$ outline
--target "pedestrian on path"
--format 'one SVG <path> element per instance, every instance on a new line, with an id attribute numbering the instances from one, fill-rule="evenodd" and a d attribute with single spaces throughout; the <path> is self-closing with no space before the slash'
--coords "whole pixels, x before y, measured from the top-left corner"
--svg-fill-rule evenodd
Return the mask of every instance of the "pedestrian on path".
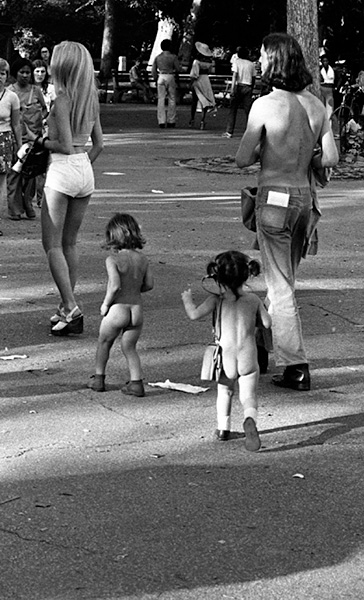
<path id="1" fill-rule="evenodd" d="M 321 57 L 321 66 L 320 73 L 321 89 L 322 99 L 326 109 L 329 120 L 334 110 L 334 96 L 335 74 L 334 70 L 329 63 L 329 58 L 325 55 Z"/>
<path id="2" fill-rule="evenodd" d="M 20 102 L 17 94 L 5 87 L 8 77 L 10 69 L 8 62 L 4 59 L 0 57 L 0 205 L 2 209 L 7 203 L 7 175 L 10 171 L 13 163 L 13 159 L 21 145 L 20 108 Z M 4 235 L 0 229 L 0 236 Z"/>
<path id="3" fill-rule="evenodd" d="M 43 95 L 39 87 L 33 84 L 33 66 L 30 60 L 25 58 L 21 58 L 14 62 L 11 68 L 12 73 L 16 80 L 8 89 L 16 93 L 20 102 L 20 113 L 22 144 L 29 142 L 33 142 L 38 137 L 42 136 L 43 118 L 47 116 L 47 111 Z M 35 219 L 36 215 L 33 206 L 33 200 L 36 190 L 36 182 L 35 178 L 28 178 L 23 176 L 21 172 L 16 171 L 12 169 L 9 173 L 7 178 L 8 210 L 9 219 L 19 221 L 25 212 L 27 219 Z"/>
<path id="4" fill-rule="evenodd" d="M 271 34 L 263 39 L 261 50 L 262 80 L 274 91 L 259 98 L 253 103 L 249 116 L 247 129 L 241 141 L 236 157 L 237 166 L 244 167 L 260 161 L 261 167 L 258 177 L 258 189 L 255 208 L 257 233 L 267 290 L 267 299 L 272 320 L 273 346 L 276 366 L 284 366 L 283 374 L 273 376 L 273 384 L 303 391 L 310 390 L 310 373 L 302 335 L 301 321 L 295 295 L 295 282 L 297 269 L 308 242 L 315 214 L 319 210 L 310 188 L 310 177 L 311 167 L 318 169 L 335 166 L 338 161 L 338 154 L 324 104 L 305 88 L 312 82 L 312 77 L 306 66 L 300 45 L 292 36 L 285 34 Z M 320 151 L 316 152 L 317 145 Z"/>
<path id="5" fill-rule="evenodd" d="M 232 71 L 233 75 L 232 80 L 230 98 L 230 110 L 226 132 L 222 136 L 230 139 L 233 135 L 239 106 L 242 106 L 242 115 L 243 119 L 242 128 L 242 133 L 244 133 L 246 128 L 249 113 L 252 103 L 252 96 L 255 83 L 255 79 L 256 71 L 254 63 L 244 57 L 245 55 L 243 50 L 240 46 L 237 50 L 237 57 L 232 63 Z"/>
<path id="6" fill-rule="evenodd" d="M 190 74 L 192 81 L 192 95 L 190 127 L 194 126 L 195 113 L 198 108 L 202 111 L 202 116 L 199 129 L 205 130 L 205 120 L 207 112 L 213 112 L 216 117 L 216 103 L 209 76 L 213 69 L 213 65 L 212 58 L 213 54 L 208 45 L 200 42 L 196 42 L 197 56 L 193 62 Z"/>
<path id="7" fill-rule="evenodd" d="M 42 92 L 47 111 L 46 117 L 47 117 L 49 113 L 56 96 L 55 92 L 54 85 L 48 81 L 49 77 L 48 78 L 47 64 L 43 61 L 38 59 L 33 62 L 33 76 L 35 85 L 39 87 Z M 36 177 L 36 203 L 40 209 L 42 201 L 45 179 L 45 174 L 41 174 Z M 48 131 L 46 119 L 47 118 L 43 118 L 43 132 L 42 130 L 43 137 L 46 136 Z"/>
<path id="8" fill-rule="evenodd" d="M 106 228 L 106 242 L 105 247 L 112 251 L 106 260 L 106 266 L 108 277 L 107 291 L 100 309 L 103 318 L 100 327 L 96 358 L 95 374 L 87 386 L 97 392 L 105 392 L 105 372 L 111 348 L 117 337 L 121 334 L 121 348 L 127 362 L 130 379 L 121 389 L 123 393 L 140 397 L 145 395 L 142 370 L 140 358 L 136 349 L 136 345 L 141 334 L 143 323 L 143 307 L 141 293 L 152 290 L 154 283 L 148 260 L 141 250 L 145 244 L 139 225 L 135 219 L 129 214 L 117 213 L 109 222 Z"/>
<path id="9" fill-rule="evenodd" d="M 256 425 L 258 412 L 257 389 L 259 370 L 255 331 L 257 322 L 265 328 L 271 327 L 271 319 L 258 296 L 244 290 L 243 286 L 250 276 L 257 276 L 260 272 L 260 264 L 239 251 L 228 251 L 218 255 L 207 265 L 207 274 L 220 287 L 220 294 L 211 294 L 201 305 L 195 306 L 190 288 L 182 293 L 182 299 L 188 317 L 192 320 L 201 319 L 212 313 L 220 312 L 220 338 L 219 343 L 222 349 L 222 362 L 223 370 L 217 385 L 217 438 L 223 442 L 230 438 L 231 418 L 231 407 L 236 381 L 239 386 L 239 398 L 244 410 L 244 418 L 243 425 L 246 436 L 246 448 L 250 451 L 257 451 L 260 447 L 260 440 Z"/>
<path id="10" fill-rule="evenodd" d="M 42 234 L 43 247 L 46 253 L 51 273 L 61 295 L 61 302 L 55 314 L 51 319 L 51 334 L 59 336 L 83 332 L 83 314 L 76 301 L 74 291 L 77 279 L 78 259 L 76 246 L 78 233 L 94 188 L 94 177 L 92 165 L 103 148 L 102 130 L 100 125 L 98 93 L 96 88 L 92 58 L 87 49 L 80 43 L 65 41 L 55 47 L 52 56 L 51 65 L 52 77 L 57 95 L 48 118 L 48 137 L 43 137 L 42 146 L 51 152 L 47 171 L 41 210 Z M 91 136 L 92 144 L 86 149 L 86 144 Z"/>
<path id="11" fill-rule="evenodd" d="M 180 69 L 179 62 L 176 55 L 172 53 L 172 42 L 169 38 L 161 41 L 161 53 L 157 55 L 153 63 L 151 74 L 157 85 L 158 98 L 157 113 L 158 124 L 160 128 L 174 128 L 176 124 L 176 97 L 178 81 L 178 76 Z"/>

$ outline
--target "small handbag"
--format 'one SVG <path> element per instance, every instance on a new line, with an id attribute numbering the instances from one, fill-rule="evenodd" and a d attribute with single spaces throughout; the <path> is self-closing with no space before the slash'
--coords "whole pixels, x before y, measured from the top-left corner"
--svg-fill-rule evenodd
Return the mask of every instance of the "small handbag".
<path id="1" fill-rule="evenodd" d="M 35 141 L 32 145 L 24 160 L 22 167 L 21 172 L 24 177 L 29 179 L 37 177 L 37 176 L 45 173 L 47 169 L 49 158 L 49 151 L 43 147 Z"/>
<path id="2" fill-rule="evenodd" d="M 241 190 L 241 204 L 242 220 L 245 227 L 251 231 L 256 232 L 255 199 L 256 201 L 257 187 L 246 187 Z"/>
<path id="3" fill-rule="evenodd" d="M 222 299 L 220 298 L 213 320 L 213 324 L 214 342 L 209 343 L 204 353 L 201 371 L 201 380 L 210 381 L 219 381 L 222 371 L 222 349 L 219 343 L 221 335 L 221 311 Z"/>

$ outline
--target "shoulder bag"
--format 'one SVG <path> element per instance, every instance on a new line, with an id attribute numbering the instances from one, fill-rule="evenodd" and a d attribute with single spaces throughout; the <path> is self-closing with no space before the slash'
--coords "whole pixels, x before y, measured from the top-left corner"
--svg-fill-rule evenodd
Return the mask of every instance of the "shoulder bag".
<path id="1" fill-rule="evenodd" d="M 221 316 L 222 298 L 220 297 L 216 308 L 214 312 L 213 321 L 213 327 L 214 341 L 209 344 L 208 345 L 204 353 L 201 371 L 201 380 L 212 381 L 219 381 L 222 371 L 222 349 L 219 342 L 221 335 Z"/>

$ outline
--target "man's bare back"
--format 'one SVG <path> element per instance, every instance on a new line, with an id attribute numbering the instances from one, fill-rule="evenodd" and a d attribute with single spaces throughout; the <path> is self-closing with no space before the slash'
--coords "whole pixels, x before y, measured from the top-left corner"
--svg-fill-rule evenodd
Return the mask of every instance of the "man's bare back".
<path id="1" fill-rule="evenodd" d="M 323 154 L 322 159 L 322 165 L 326 166 L 323 162 L 335 160 L 329 142 L 331 135 L 330 127 L 325 117 L 325 110 L 322 102 L 306 90 L 296 93 L 275 88 L 271 93 L 256 100 L 253 105 L 249 116 L 248 127 L 242 139 L 236 158 L 238 166 L 246 166 L 255 162 L 260 156 L 261 170 L 258 181 L 259 186 L 284 186 L 305 187 L 309 186 L 308 171 L 316 144 L 322 145 Z"/>

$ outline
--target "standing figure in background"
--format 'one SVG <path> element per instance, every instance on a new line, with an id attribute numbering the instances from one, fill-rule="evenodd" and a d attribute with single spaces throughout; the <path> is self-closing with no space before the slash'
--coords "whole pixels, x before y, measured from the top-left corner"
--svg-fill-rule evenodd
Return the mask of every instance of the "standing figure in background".
<path id="1" fill-rule="evenodd" d="M 66 41 L 57 45 L 54 49 L 51 62 L 52 77 L 55 85 L 56 97 L 48 118 L 48 137 L 43 138 L 42 146 L 51 152 L 46 177 L 41 215 L 42 223 L 42 241 L 52 276 L 60 294 L 61 301 L 55 314 L 51 318 L 51 335 L 64 336 L 70 333 L 83 333 L 83 314 L 76 301 L 74 293 L 78 272 L 77 237 L 94 188 L 94 177 L 92 165 L 103 148 L 103 139 L 99 113 L 99 104 L 92 57 L 81 43 Z M 87 144 L 91 136 L 91 146 Z"/>
<path id="2" fill-rule="evenodd" d="M 47 110 L 46 118 L 48 115 L 52 105 L 56 97 L 54 85 L 48 82 L 49 78 L 46 63 L 43 61 L 38 59 L 33 62 L 33 76 L 35 85 L 39 87 L 42 92 Z M 45 178 L 45 174 L 41 174 L 36 177 L 36 202 L 38 207 L 41 207 Z M 43 128 L 42 135 L 47 137 L 48 130 L 45 117 L 43 121 Z"/>
<path id="3" fill-rule="evenodd" d="M 321 86 L 321 92 L 324 104 L 326 108 L 328 119 L 330 119 L 334 109 L 334 94 L 335 73 L 333 69 L 330 65 L 327 56 L 321 56 L 321 62 L 322 66 L 320 70 Z"/>
<path id="4" fill-rule="evenodd" d="M 21 145 L 20 108 L 20 102 L 16 93 L 5 87 L 8 76 L 10 70 L 8 62 L 0 57 L 0 203 L 1 209 L 6 204 L 7 196 L 7 174 L 10 172 L 14 157 Z M 0 236 L 4 234 L 0 230 Z"/>
<path id="5" fill-rule="evenodd" d="M 47 113 L 46 107 L 43 95 L 39 87 L 32 84 L 33 64 L 27 59 L 18 59 L 12 66 L 11 70 L 16 81 L 7 88 L 16 93 L 20 102 L 20 110 L 22 133 L 22 144 L 29 142 L 34 142 L 35 139 L 42 136 L 43 120 Z M 7 178 L 8 200 L 8 212 L 10 220 L 21 220 L 24 211 L 28 219 L 33 219 L 36 217 L 32 202 L 35 195 L 36 183 L 35 178 L 26 178 L 20 173 L 11 170 Z"/>
<path id="6" fill-rule="evenodd" d="M 254 63 L 244 58 L 244 50 L 239 46 L 237 54 L 238 56 L 232 64 L 232 72 L 233 74 L 231 88 L 231 96 L 229 117 L 226 131 L 222 137 L 231 138 L 235 129 L 236 119 L 239 106 L 242 106 L 243 116 L 242 133 L 244 133 L 246 128 L 248 117 L 252 102 L 252 97 L 255 81 L 256 71 Z"/>
<path id="7" fill-rule="evenodd" d="M 38 59 L 33 62 L 33 72 L 34 84 L 38 86 L 41 90 L 43 95 L 47 110 L 47 116 L 49 113 L 52 105 L 56 97 L 54 85 L 49 82 L 49 77 L 46 63 L 43 61 Z"/>
<path id="8" fill-rule="evenodd" d="M 216 116 L 216 104 L 214 95 L 210 81 L 209 76 L 213 69 L 212 52 L 206 44 L 200 42 L 196 42 L 195 46 L 197 50 L 198 54 L 192 65 L 190 76 L 192 80 L 192 97 L 190 127 L 194 127 L 194 120 L 196 111 L 199 105 L 202 112 L 202 116 L 200 124 L 200 130 L 205 129 L 205 120 L 207 112 L 213 111 Z"/>
<path id="9" fill-rule="evenodd" d="M 51 53 L 49 49 L 45 46 L 43 46 L 40 51 L 40 55 L 41 59 L 46 65 L 49 81 L 51 80 L 51 69 L 50 65 L 51 57 Z"/>
<path id="10" fill-rule="evenodd" d="M 178 77 L 180 68 L 177 56 L 171 52 L 172 48 L 172 43 L 170 39 L 164 39 L 161 43 L 162 52 L 154 59 L 151 72 L 153 79 L 157 82 L 158 99 L 157 114 L 158 124 L 160 128 L 174 128 L 176 124 L 176 96 L 177 86 L 179 82 Z M 167 110 L 165 105 L 167 99 Z"/>

